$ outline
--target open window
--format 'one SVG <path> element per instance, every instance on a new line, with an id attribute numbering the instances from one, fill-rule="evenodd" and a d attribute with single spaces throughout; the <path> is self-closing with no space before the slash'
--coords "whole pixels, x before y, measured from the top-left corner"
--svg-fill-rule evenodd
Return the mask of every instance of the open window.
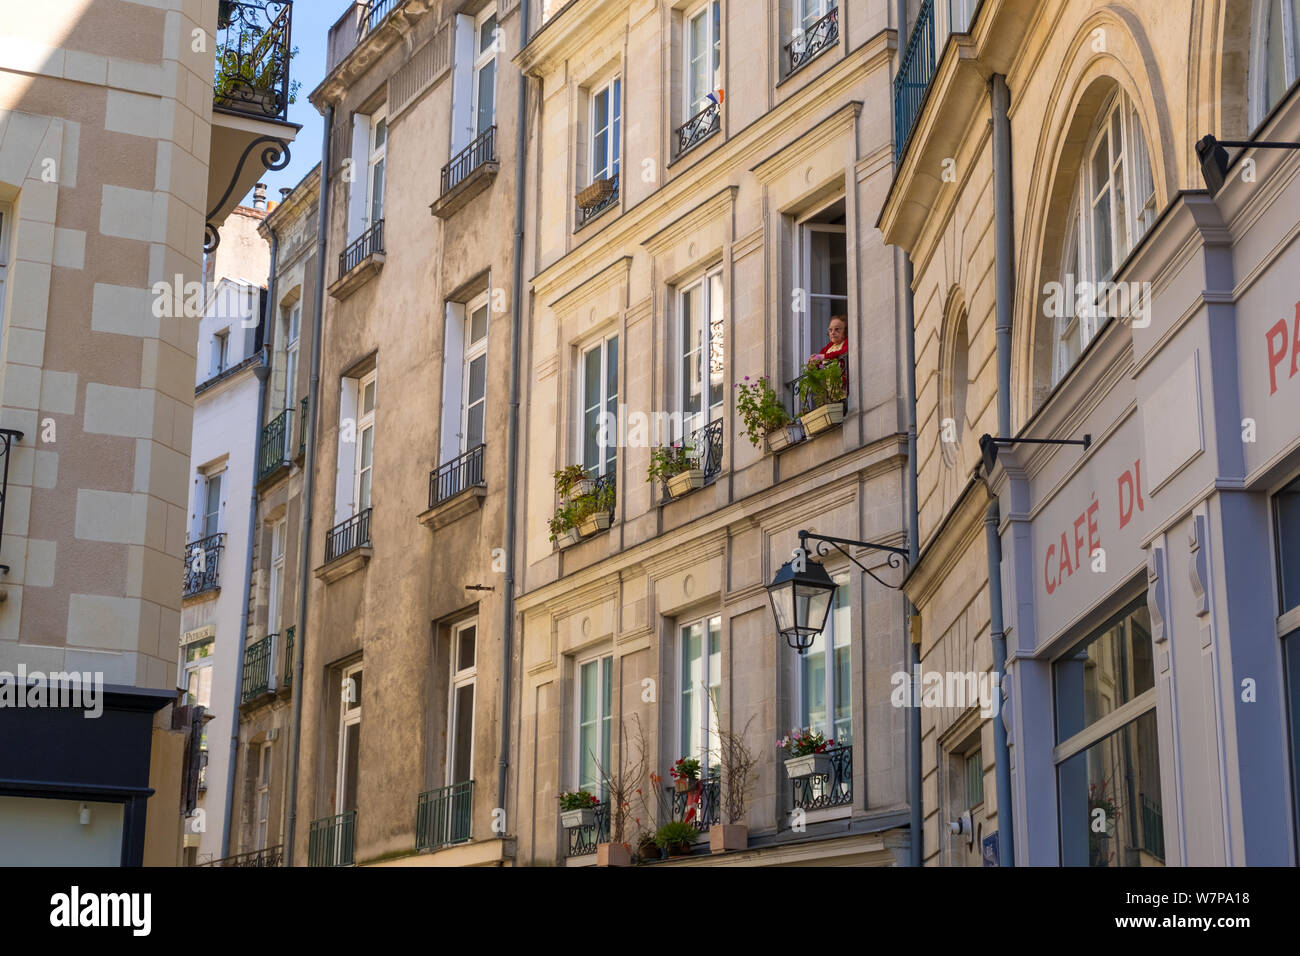
<path id="1" fill-rule="evenodd" d="M 576 773 L 575 788 L 606 798 L 599 768 L 611 769 L 612 703 L 612 681 L 613 659 L 610 654 L 579 661 L 576 666 L 576 692 L 575 763 Z"/>
<path id="2" fill-rule="evenodd" d="M 683 103 L 682 124 L 679 128 L 676 147 L 679 156 L 720 128 L 722 95 L 721 49 L 722 20 L 720 0 L 710 0 L 688 12 L 683 21 Z"/>
<path id="3" fill-rule="evenodd" d="M 450 646 L 451 655 L 448 722 L 447 785 L 470 782 L 473 776 L 473 761 L 474 717 L 476 678 L 477 622 L 475 618 L 459 623 L 453 628 Z"/>
<path id="4" fill-rule="evenodd" d="M 283 408 L 287 410 L 295 410 L 300 351 L 299 345 L 301 318 L 301 300 L 282 311 L 282 322 L 285 357 L 284 399 Z"/>
<path id="5" fill-rule="evenodd" d="M 455 155 L 488 132 L 495 125 L 497 57 L 500 48 L 498 24 L 495 5 L 490 5 L 476 15 L 457 14 L 455 18 L 455 62 L 453 78 L 451 155 Z"/>
<path id="6" fill-rule="evenodd" d="M 577 153 L 586 164 L 586 169 L 576 169 L 577 181 L 583 187 L 577 194 L 576 228 L 580 228 L 599 214 L 617 203 L 619 198 L 621 155 L 621 115 L 622 81 L 618 75 L 592 87 L 588 92 L 588 118 L 587 127 L 589 139 L 584 152 L 580 141 Z"/>
<path id="7" fill-rule="evenodd" d="M 361 717 L 362 665 L 357 663 L 343 669 L 340 691 L 340 715 L 336 791 L 334 813 L 341 814 L 356 810 L 359 774 L 359 752 Z"/>
<path id="8" fill-rule="evenodd" d="M 282 519 L 274 523 L 271 533 L 271 560 L 269 580 L 267 634 L 282 634 L 282 607 L 284 591 L 286 537 L 287 521 Z"/>
<path id="9" fill-rule="evenodd" d="M 717 721 L 721 699 L 721 617 L 715 615 L 680 626 L 678 634 L 678 704 L 679 756 L 699 759 L 702 778 L 716 772 L 721 750 Z"/>
<path id="10" fill-rule="evenodd" d="M 446 306 L 445 335 L 443 355 L 443 404 L 440 451 L 442 463 L 446 463 L 486 443 L 486 394 L 490 309 L 489 293 L 486 289 L 466 302 L 448 302 Z"/>
<path id="11" fill-rule="evenodd" d="M 340 413 L 338 453 L 336 466 L 335 525 L 366 513 L 372 506 L 377 400 L 377 369 L 373 367 L 366 371 L 340 379 Z M 340 543 L 347 550 L 368 543 L 368 521 L 366 527 L 359 529 L 360 534 Z M 329 551 L 326 558 L 338 556 L 343 551 Z"/>
<path id="12" fill-rule="evenodd" d="M 270 801 L 270 788 L 273 744 L 263 742 L 258 751 L 258 786 L 256 798 L 256 827 L 257 831 L 255 849 L 262 850 L 267 848 Z"/>
<path id="13" fill-rule="evenodd" d="M 704 276 L 680 288 L 678 294 L 678 358 L 679 382 L 678 407 L 681 413 L 681 434 L 674 436 L 678 440 L 685 440 L 710 423 L 721 420 L 726 400 L 724 335 L 725 323 L 723 282 L 721 266 L 708 271 Z"/>
<path id="14" fill-rule="evenodd" d="M 224 506 L 225 502 L 223 493 L 224 487 L 225 470 L 224 466 L 219 469 L 200 474 L 198 481 L 198 510 L 195 540 L 204 539 L 221 532 L 223 528 Z"/>
<path id="15" fill-rule="evenodd" d="M 796 221 L 794 260 L 794 308 L 790 342 L 792 351 L 789 369 L 793 378 L 800 374 L 811 356 L 819 352 L 829 341 L 830 319 L 837 315 L 848 315 L 848 264 L 844 199 Z"/>
<path id="16" fill-rule="evenodd" d="M 615 473 L 618 454 L 618 415 L 619 385 L 618 378 L 619 340 L 617 334 L 602 339 L 581 351 L 579 387 L 582 445 L 581 464 L 592 478 Z"/>

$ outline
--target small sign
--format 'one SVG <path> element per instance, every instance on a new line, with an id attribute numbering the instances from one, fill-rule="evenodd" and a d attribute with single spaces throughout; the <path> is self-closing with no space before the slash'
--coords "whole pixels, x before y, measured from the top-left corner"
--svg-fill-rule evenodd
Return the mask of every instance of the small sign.
<path id="1" fill-rule="evenodd" d="M 1000 865 L 999 860 L 999 833 L 996 831 L 983 838 L 982 845 L 983 866 L 988 867 L 996 867 Z"/>

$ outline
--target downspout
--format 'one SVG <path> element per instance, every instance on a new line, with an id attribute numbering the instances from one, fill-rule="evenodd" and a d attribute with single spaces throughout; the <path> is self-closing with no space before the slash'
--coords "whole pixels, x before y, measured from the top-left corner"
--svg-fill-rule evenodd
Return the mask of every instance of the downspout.
<path id="1" fill-rule="evenodd" d="M 526 164 L 524 160 L 527 143 L 526 121 L 528 78 L 521 68 L 519 78 L 515 163 L 516 169 L 513 256 L 512 332 L 510 339 L 510 397 L 509 401 L 506 458 L 506 510 L 504 604 L 502 634 L 500 736 L 496 807 L 503 810 L 507 804 L 507 781 L 509 764 L 512 644 L 514 609 L 516 519 L 518 492 L 518 463 L 517 448 L 519 428 L 520 384 L 520 342 L 523 318 L 523 267 Z M 528 44 L 528 0 L 520 0 L 520 50 Z"/>
<path id="2" fill-rule="evenodd" d="M 239 739 L 239 717 L 242 698 L 242 676 L 247 636 L 248 614 L 259 494 L 256 480 L 261 429 L 265 414 L 266 386 L 269 373 L 267 358 L 267 347 L 264 340 L 261 362 L 252 370 L 258 382 L 258 406 L 253 445 L 252 486 L 250 494 L 243 590 L 241 613 L 244 619 L 237 656 L 232 709 L 232 721 L 227 773 L 227 794 L 222 823 L 221 858 L 229 857 L 235 797 L 235 772 Z M 271 229 L 270 271 L 262 321 L 268 323 L 276 291 L 276 261 L 278 250 L 278 235 Z"/>
<path id="3" fill-rule="evenodd" d="M 995 268 L 998 435 L 1004 437 L 1011 436 L 1011 349 L 1014 239 L 1011 152 L 1011 133 L 1008 115 L 1010 96 L 1004 75 L 993 75 L 990 86 L 992 108 L 995 217 Z M 998 529 L 1000 522 L 999 502 L 995 499 L 989 503 L 985 518 L 993 673 L 1001 679 L 1005 677 L 1007 655 L 1002 600 L 1001 550 Z M 1014 866 L 1014 835 L 1011 795 L 1010 761 L 1002 699 L 993 723 L 1000 866 Z"/>
<path id="4" fill-rule="evenodd" d="M 307 637 L 310 541 L 312 536 L 316 445 L 322 348 L 323 307 L 325 296 L 325 267 L 327 255 L 330 143 L 335 108 L 331 104 L 325 111 L 318 204 L 317 261 L 315 281 L 316 294 L 312 322 L 311 372 L 308 397 L 309 430 L 304 463 L 304 485 L 302 497 L 302 518 L 299 545 L 299 587 L 294 652 L 294 703 L 291 740 L 288 827 L 285 839 L 285 866 L 292 866 L 295 841 L 301 736 L 305 647 Z"/>

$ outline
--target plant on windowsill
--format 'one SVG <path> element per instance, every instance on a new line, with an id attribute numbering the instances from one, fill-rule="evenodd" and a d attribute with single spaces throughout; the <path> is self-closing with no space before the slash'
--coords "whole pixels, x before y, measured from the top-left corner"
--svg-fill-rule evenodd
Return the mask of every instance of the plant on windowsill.
<path id="1" fill-rule="evenodd" d="M 550 534 L 549 538 L 552 544 L 562 550 L 579 542 L 581 538 L 578 532 L 575 518 L 576 506 L 571 502 L 561 506 L 548 523 Z"/>
<path id="2" fill-rule="evenodd" d="M 647 474 L 647 481 L 652 482 L 658 480 L 664 482 L 670 497 L 677 498 L 704 486 L 705 472 L 698 465 L 694 449 L 689 446 L 675 444 L 671 446 L 662 446 L 652 449 L 650 465 Z"/>
<path id="3" fill-rule="evenodd" d="M 578 207 L 584 210 L 592 209 L 613 195 L 616 181 L 612 178 L 595 179 L 591 184 L 577 193 L 575 197 Z"/>
<path id="4" fill-rule="evenodd" d="M 674 790 L 679 793 L 686 793 L 692 791 L 698 786 L 700 770 L 700 761 L 696 758 L 683 757 L 678 759 L 670 769 L 670 775 L 674 782 Z"/>
<path id="5" fill-rule="evenodd" d="M 573 518 L 579 534 L 584 538 L 592 536 L 608 529 L 611 523 L 615 497 L 614 487 L 612 483 L 606 483 L 597 490 L 591 491 L 573 499 L 570 506 L 574 509 Z"/>
<path id="6" fill-rule="evenodd" d="M 754 718 L 750 718 L 738 733 L 723 723 L 717 703 L 713 695 L 706 695 L 713 712 L 717 749 L 712 750 L 722 777 L 721 808 L 723 818 L 709 827 L 710 853 L 744 850 L 748 848 L 747 815 L 757 770 L 758 757 L 744 742 Z"/>
<path id="7" fill-rule="evenodd" d="M 254 103 L 267 116 L 275 116 L 283 71 L 288 69 L 288 62 L 282 62 L 275 48 L 280 36 L 276 31 L 257 31 L 250 29 L 239 35 L 234 43 L 229 43 L 218 53 L 214 97 L 216 105 L 238 109 Z M 291 80 L 287 93 L 287 104 L 294 104 L 301 85 L 300 80 Z M 298 47 L 294 47 L 286 54 L 289 62 L 299 53 Z"/>
<path id="8" fill-rule="evenodd" d="M 655 843 L 671 857 L 689 856 L 697 832 L 695 828 L 689 824 L 679 821 L 670 821 L 660 827 L 655 836 Z"/>
<path id="9" fill-rule="evenodd" d="M 554 473 L 555 487 L 557 493 L 562 501 L 569 502 L 578 497 L 591 493 L 595 487 L 595 483 L 588 475 L 583 466 L 574 464 L 567 466 Z"/>
<path id="10" fill-rule="evenodd" d="M 562 792 L 559 796 L 562 827 L 569 828 L 595 825 L 595 809 L 600 803 L 599 798 L 582 789 L 571 792 Z"/>
<path id="11" fill-rule="evenodd" d="M 734 384 L 737 391 L 737 409 L 746 428 L 742 433 L 756 447 L 765 441 L 770 452 L 777 453 L 800 439 L 797 433 L 797 424 L 792 422 L 788 412 L 765 376 L 753 380 L 747 375 L 743 382 Z"/>
<path id="12" fill-rule="evenodd" d="M 812 408 L 801 416 L 801 422 L 810 437 L 840 424 L 844 416 L 844 402 L 846 395 L 843 364 L 837 360 L 821 362 L 810 362 L 798 380 L 798 392 L 802 407 Z"/>
<path id="13" fill-rule="evenodd" d="M 818 775 L 828 776 L 831 772 L 831 761 L 826 751 L 835 746 L 834 740 L 827 740 L 822 732 L 795 728 L 788 735 L 777 741 L 777 748 L 784 752 L 787 775 L 793 780 Z"/>

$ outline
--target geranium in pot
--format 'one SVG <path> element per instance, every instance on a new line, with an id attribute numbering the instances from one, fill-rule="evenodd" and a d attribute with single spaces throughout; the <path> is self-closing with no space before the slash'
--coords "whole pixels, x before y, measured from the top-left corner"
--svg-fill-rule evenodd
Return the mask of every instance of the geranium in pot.
<path id="1" fill-rule="evenodd" d="M 829 775 L 831 771 L 831 761 L 827 751 L 835 745 L 834 739 L 828 740 L 821 732 L 808 729 L 792 729 L 790 733 L 777 741 L 777 748 L 784 752 L 787 775 L 792 779 L 797 779 L 817 775 Z"/>
<path id="2" fill-rule="evenodd" d="M 562 826 L 567 829 L 578 827 L 593 826 L 595 822 L 595 810 L 600 804 L 599 798 L 582 789 L 570 792 L 562 792 L 559 796 Z"/>
<path id="3" fill-rule="evenodd" d="M 661 480 L 665 484 L 670 497 L 677 498 L 703 486 L 705 479 L 705 471 L 699 467 L 693 448 L 683 445 L 654 447 L 651 452 L 651 460 L 647 475 L 647 481 Z"/>
<path id="4" fill-rule="evenodd" d="M 846 394 L 843 365 L 838 361 L 810 362 L 799 379 L 798 390 L 802 406 L 812 409 L 801 416 L 801 422 L 810 437 L 840 424 L 843 420 Z"/>
<path id="5" fill-rule="evenodd" d="M 700 770 L 700 761 L 695 758 L 682 757 L 678 759 L 670 769 L 670 775 L 674 782 L 674 790 L 679 793 L 686 793 L 692 791 L 698 786 Z"/>
<path id="6" fill-rule="evenodd" d="M 614 504 L 614 487 L 612 483 L 607 483 L 599 488 L 576 498 L 572 502 L 575 524 L 580 535 L 587 538 L 609 528 Z"/>
<path id="7" fill-rule="evenodd" d="M 573 503 L 567 503 L 560 507 L 548 522 L 551 543 L 563 549 L 577 543 L 581 539 L 577 529 L 577 523 L 575 519 L 576 508 Z"/>
<path id="8" fill-rule="evenodd" d="M 735 385 L 737 392 L 737 409 L 745 426 L 743 433 L 755 447 L 765 441 L 770 452 L 777 453 L 801 438 L 798 425 L 792 421 L 788 412 L 764 375 L 753 381 L 747 375 L 744 381 Z"/>
<path id="9" fill-rule="evenodd" d="M 689 855 L 694 841 L 698 833 L 694 827 L 681 821 L 672 821 L 660 827 L 655 836 L 655 843 L 662 850 L 666 850 L 670 857 L 677 857 Z"/>

